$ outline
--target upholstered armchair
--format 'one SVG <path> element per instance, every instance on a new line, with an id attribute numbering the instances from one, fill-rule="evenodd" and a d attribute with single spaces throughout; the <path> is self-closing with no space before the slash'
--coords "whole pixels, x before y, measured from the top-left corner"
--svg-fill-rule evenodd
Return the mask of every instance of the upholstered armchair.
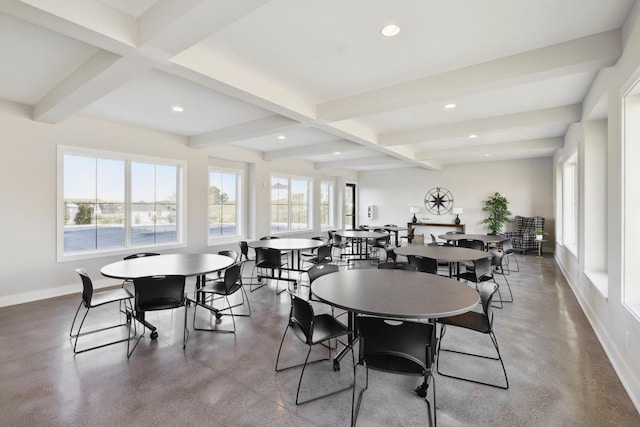
<path id="1" fill-rule="evenodd" d="M 513 232 L 506 232 L 505 236 L 512 239 L 513 249 L 517 251 L 521 251 L 526 254 L 526 251 L 531 250 L 537 250 L 537 245 L 534 233 L 532 232 L 536 229 L 544 229 L 545 218 L 539 216 L 529 217 L 516 216 L 514 222 L 515 226 Z"/>

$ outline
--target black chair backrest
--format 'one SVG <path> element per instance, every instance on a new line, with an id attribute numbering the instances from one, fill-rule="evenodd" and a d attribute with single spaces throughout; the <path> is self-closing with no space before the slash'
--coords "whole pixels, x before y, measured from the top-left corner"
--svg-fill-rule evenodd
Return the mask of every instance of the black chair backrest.
<path id="1" fill-rule="evenodd" d="M 93 285 L 91 280 L 88 274 L 84 268 L 79 268 L 74 271 L 80 275 L 83 285 L 82 298 L 86 308 L 90 306 L 93 293 Z"/>
<path id="2" fill-rule="evenodd" d="M 333 234 L 333 244 L 337 246 L 342 244 L 342 238 L 341 236 L 337 234 Z"/>
<path id="3" fill-rule="evenodd" d="M 332 264 L 317 264 L 310 268 L 308 272 L 310 283 L 312 283 L 319 277 L 332 273 L 339 271 L 339 266 Z"/>
<path id="4" fill-rule="evenodd" d="M 240 278 L 240 270 L 241 272 L 240 264 L 234 264 L 227 268 L 224 273 L 224 279 L 225 290 L 228 294 L 238 285 Z"/>
<path id="5" fill-rule="evenodd" d="M 377 264 L 377 268 L 380 269 L 394 269 L 412 271 L 417 271 L 417 268 L 413 265 L 407 263 L 399 262 L 385 262 Z"/>
<path id="6" fill-rule="evenodd" d="M 255 248 L 256 256 L 256 266 L 266 268 L 280 269 L 281 265 L 281 251 L 277 249 L 273 248 Z"/>
<path id="7" fill-rule="evenodd" d="M 135 297 L 135 304 L 136 310 L 147 311 L 170 309 L 183 306 L 185 302 L 185 276 L 168 275 L 166 276 L 153 276 L 134 279 Z"/>
<path id="8" fill-rule="evenodd" d="M 492 330 L 493 317 L 492 302 L 493 298 L 499 287 L 499 285 L 495 283 L 491 282 L 483 282 L 478 285 L 478 292 L 479 292 L 484 314 L 485 320 L 485 326 L 488 332 Z"/>
<path id="9" fill-rule="evenodd" d="M 513 249 L 512 240 L 513 239 L 509 238 L 501 242 L 502 250 L 503 250 L 505 254 L 509 254 L 513 253 Z"/>
<path id="10" fill-rule="evenodd" d="M 484 248 L 484 244 L 483 242 L 479 240 L 468 239 L 464 239 L 462 240 L 458 240 L 457 242 L 457 246 L 467 248 L 479 250 L 483 250 Z"/>
<path id="11" fill-rule="evenodd" d="M 418 272 L 423 272 L 427 273 L 436 274 L 438 267 L 437 260 L 432 258 L 425 257 L 417 255 L 408 255 L 407 257 L 410 265 L 415 266 Z"/>
<path id="12" fill-rule="evenodd" d="M 334 240 L 334 235 L 336 231 L 337 230 L 329 230 L 327 231 L 329 240 L 328 241 L 329 244 L 332 244 Z"/>
<path id="13" fill-rule="evenodd" d="M 491 261 L 491 265 L 494 266 L 502 268 L 502 262 L 505 254 L 503 250 L 501 249 L 493 248 L 489 250 L 489 252 L 492 256 Z"/>
<path id="14" fill-rule="evenodd" d="M 279 237 L 277 236 L 265 236 L 259 239 L 262 240 L 266 240 L 279 239 Z"/>
<path id="15" fill-rule="evenodd" d="M 296 336 L 303 342 L 310 345 L 312 344 L 313 328 L 313 323 L 314 315 L 313 308 L 309 302 L 290 293 L 291 301 L 291 310 L 290 314 L 289 325 Z"/>
<path id="16" fill-rule="evenodd" d="M 487 276 L 491 276 L 491 258 L 487 257 L 488 258 L 483 258 L 475 261 L 474 266 L 474 271 L 478 283 L 482 277 Z"/>
<path id="17" fill-rule="evenodd" d="M 129 255 L 123 258 L 125 260 L 152 256 L 156 256 L 161 255 L 158 253 L 138 253 L 130 255 Z"/>
<path id="18" fill-rule="evenodd" d="M 357 316 L 356 323 L 360 336 L 360 344 L 359 361 L 365 363 L 370 368 L 382 371 L 421 375 L 426 369 L 430 368 L 433 361 L 435 346 L 432 346 L 433 324 L 392 320 L 375 317 Z"/>
<path id="19" fill-rule="evenodd" d="M 238 254 L 236 251 L 232 250 L 222 250 L 218 252 L 218 255 L 228 256 L 234 260 L 234 263 L 238 261 Z"/>
<path id="20" fill-rule="evenodd" d="M 248 249 L 249 251 L 248 243 L 245 241 L 241 241 L 239 242 L 240 252 L 241 250 L 240 259 L 242 261 L 243 256 L 245 261 L 248 260 Z"/>
<path id="21" fill-rule="evenodd" d="M 331 259 L 331 254 L 332 250 L 330 246 L 322 246 L 318 248 L 318 253 L 317 255 L 319 264 L 320 263 L 325 263 L 330 261 Z"/>
<path id="22" fill-rule="evenodd" d="M 437 243 L 436 237 L 434 235 L 430 233 L 431 241 L 431 243 Z"/>
<path id="23" fill-rule="evenodd" d="M 398 261 L 397 260 L 397 255 L 394 249 L 390 247 L 386 247 L 388 248 L 385 248 L 387 257 L 387 260 L 390 259 L 394 262 Z"/>

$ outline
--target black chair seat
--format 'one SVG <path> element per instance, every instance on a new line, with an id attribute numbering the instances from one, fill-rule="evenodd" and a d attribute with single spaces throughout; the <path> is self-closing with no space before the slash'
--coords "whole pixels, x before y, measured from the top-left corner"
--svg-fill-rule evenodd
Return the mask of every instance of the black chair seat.
<path id="1" fill-rule="evenodd" d="M 480 282 L 489 281 L 493 280 L 493 277 L 489 276 L 481 276 L 478 279 L 474 269 L 474 271 L 468 271 L 461 273 L 460 272 L 459 278 L 463 280 L 475 282 Z"/>
<path id="2" fill-rule="evenodd" d="M 90 307 L 95 307 L 109 303 L 123 300 L 133 298 L 133 296 L 128 290 L 123 288 L 116 289 L 103 291 L 98 293 L 94 293 L 91 299 L 90 303 Z"/>
<path id="3" fill-rule="evenodd" d="M 463 314 L 440 319 L 438 321 L 443 324 L 462 327 L 468 329 L 483 333 L 489 333 L 490 329 L 487 324 L 486 318 L 484 313 L 475 312 L 471 311 Z"/>
<path id="4" fill-rule="evenodd" d="M 144 303 L 137 303 L 137 310 L 144 311 L 153 311 L 177 308 L 183 306 L 183 301 L 174 298 L 168 297 L 152 297 L 146 299 Z"/>
<path id="5" fill-rule="evenodd" d="M 348 329 L 345 325 L 338 321 L 332 316 L 328 314 L 319 314 L 314 317 L 314 326 L 311 340 L 314 345 L 332 338 L 335 338 L 349 333 Z"/>
<path id="6" fill-rule="evenodd" d="M 366 365 L 370 368 L 385 372 L 406 374 L 415 375 L 423 375 L 425 371 L 423 367 L 420 365 L 420 361 L 409 361 L 404 354 L 402 357 L 388 354 L 381 354 L 379 355 L 369 355 L 366 360 Z"/>
<path id="7" fill-rule="evenodd" d="M 217 280 L 207 284 L 207 285 L 199 289 L 198 292 L 205 293 L 211 293 L 215 294 L 224 295 L 229 294 L 229 295 L 234 293 L 240 289 L 242 285 L 240 282 L 235 283 L 227 290 L 224 280 Z"/>

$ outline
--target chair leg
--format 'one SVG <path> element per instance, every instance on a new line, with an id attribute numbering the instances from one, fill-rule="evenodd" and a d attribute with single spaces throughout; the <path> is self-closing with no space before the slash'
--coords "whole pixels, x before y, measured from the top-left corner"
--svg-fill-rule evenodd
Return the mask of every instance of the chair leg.
<path id="1" fill-rule="evenodd" d="M 82 307 L 83 302 L 80 303 L 73 319 L 70 331 L 70 340 L 73 340 L 73 350 L 74 354 L 78 354 L 115 344 L 131 340 L 135 335 L 131 337 L 131 328 L 132 314 L 131 302 L 129 300 L 129 305 L 131 311 L 127 311 L 127 303 L 125 300 L 126 321 L 125 323 L 121 323 L 109 326 L 83 333 L 81 332 L 82 328 L 90 310 L 90 307 L 87 307 L 76 333 L 73 332 L 74 326 L 81 307 Z M 127 338 L 112 341 L 80 350 L 77 350 L 77 345 L 80 337 L 85 336 L 112 329 L 121 327 L 126 325 L 128 329 L 128 334 Z"/>
<path id="2" fill-rule="evenodd" d="M 438 342 L 436 365 L 436 369 L 439 374 L 446 377 L 457 379 L 477 384 L 489 386 L 502 389 L 509 389 L 509 384 L 507 375 L 501 355 L 499 351 L 497 340 L 492 330 L 489 335 L 497 353 L 498 357 L 494 357 L 472 353 L 465 352 L 449 349 L 441 348 L 443 338 L 446 332 L 446 325 L 442 324 L 441 327 L 440 336 Z M 444 373 L 440 369 L 439 365 L 440 359 L 440 350 L 448 352 L 475 357 L 492 360 L 500 361 L 504 376 L 506 385 L 504 386 L 480 381 Z"/>

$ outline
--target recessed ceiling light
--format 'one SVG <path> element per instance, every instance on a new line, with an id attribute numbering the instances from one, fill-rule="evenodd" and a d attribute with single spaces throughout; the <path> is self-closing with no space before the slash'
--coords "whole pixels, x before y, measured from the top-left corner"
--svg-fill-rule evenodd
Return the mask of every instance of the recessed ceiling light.
<path id="1" fill-rule="evenodd" d="M 456 106 L 457 105 L 453 103 L 449 103 L 444 106 L 445 109 L 454 109 Z"/>
<path id="2" fill-rule="evenodd" d="M 284 135 L 281 135 L 277 136 L 277 139 L 281 140 L 285 140 L 286 138 L 286 136 Z"/>
<path id="3" fill-rule="evenodd" d="M 383 27 L 382 27 L 380 31 L 383 36 L 387 37 L 391 37 L 395 36 L 400 32 L 400 28 L 398 25 L 394 24 L 390 24 Z"/>
<path id="4" fill-rule="evenodd" d="M 470 134 L 469 137 L 471 139 L 477 138 L 479 136 L 476 134 Z"/>
<path id="5" fill-rule="evenodd" d="M 332 154 L 336 155 L 338 155 L 342 154 L 338 151 L 337 151 Z"/>
<path id="6" fill-rule="evenodd" d="M 183 112 L 184 110 L 184 108 L 180 105 L 176 105 L 172 107 L 172 111 L 177 112 Z"/>

